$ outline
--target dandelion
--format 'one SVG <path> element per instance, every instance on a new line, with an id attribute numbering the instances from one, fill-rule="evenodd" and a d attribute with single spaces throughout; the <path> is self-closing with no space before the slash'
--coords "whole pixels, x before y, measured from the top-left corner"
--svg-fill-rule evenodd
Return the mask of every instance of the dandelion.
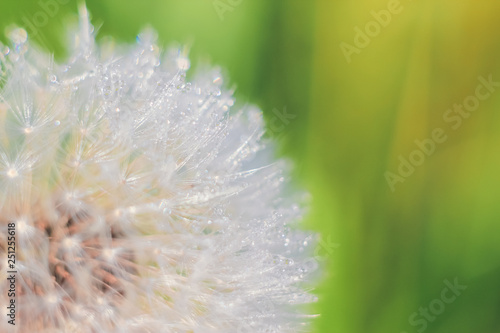
<path id="1" fill-rule="evenodd" d="M 314 300 L 303 285 L 312 271 L 307 256 L 313 236 L 293 227 L 302 216 L 301 197 L 286 185 L 287 163 L 272 160 L 272 146 L 265 148 L 261 112 L 251 106 L 239 111 L 234 110 L 232 92 L 223 88 L 221 75 L 217 69 L 201 69 L 189 83 L 185 73 L 191 65 L 184 51 L 177 49 L 160 51 L 154 31 L 146 30 L 138 36 L 136 46 L 120 46 L 109 40 L 98 45 L 86 11 L 82 8 L 79 28 L 72 34 L 73 43 L 67 63 L 57 64 L 52 57 L 30 45 L 26 31 L 17 28 L 10 32 L 11 46 L 0 46 L 0 69 L 2 73 L 0 100 L 0 224 L 1 288 L 0 303 L 4 314 L 0 324 L 2 332 L 10 328 L 6 308 L 10 304 L 8 271 L 15 269 L 16 326 L 19 332 L 292 332 L 307 331 L 308 316 L 296 307 Z M 15 264 L 8 260 L 8 225 L 15 225 Z"/>

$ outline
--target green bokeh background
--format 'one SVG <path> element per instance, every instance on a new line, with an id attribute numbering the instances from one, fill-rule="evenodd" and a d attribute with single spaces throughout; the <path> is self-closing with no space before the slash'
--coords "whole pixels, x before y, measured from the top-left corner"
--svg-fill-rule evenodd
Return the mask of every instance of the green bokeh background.
<path id="1" fill-rule="evenodd" d="M 281 143 L 283 154 L 295 159 L 297 180 L 313 194 L 313 205 L 306 226 L 322 233 L 324 239 L 340 244 L 324 264 L 325 277 L 315 292 L 320 298 L 313 311 L 322 315 L 314 322 L 315 332 L 335 333 L 468 332 L 489 333 L 500 332 L 500 151 L 498 147 L 500 136 L 500 90 L 493 93 L 454 131 L 442 118 L 448 109 L 474 93 L 481 76 L 500 80 L 500 19 L 500 2 L 491 0 L 400 0 L 401 12 L 393 15 L 390 22 L 372 37 L 368 46 L 353 54 L 349 63 L 340 48 L 342 42 L 354 45 L 355 27 L 362 29 L 374 19 L 371 12 L 386 9 L 391 0 L 219 0 L 88 0 L 87 4 L 100 36 L 109 35 L 131 43 L 141 28 L 149 24 L 157 30 L 164 47 L 174 41 L 190 45 L 190 56 L 194 64 L 204 60 L 222 66 L 229 77 L 228 87 L 236 83 L 238 102 L 256 104 L 261 107 L 269 121 L 275 119 L 277 110 L 294 116 L 282 129 L 270 131 Z M 64 57 L 65 22 L 76 13 L 77 2 L 52 0 L 17 0 L 0 2 L 0 26 L 2 30 L 11 24 L 26 25 L 26 20 L 38 23 L 34 39 L 58 58 Z M 407 159 L 418 147 L 414 141 L 428 139 L 435 128 L 442 128 L 448 137 L 414 172 L 391 190 L 384 175 L 388 171 L 397 173 L 400 155 Z M 409 316 L 436 302 L 445 288 L 445 279 L 468 286 L 466 290 L 426 325 L 410 325 Z M 46 23 L 40 15 L 44 4 L 53 1 L 59 4 Z"/>

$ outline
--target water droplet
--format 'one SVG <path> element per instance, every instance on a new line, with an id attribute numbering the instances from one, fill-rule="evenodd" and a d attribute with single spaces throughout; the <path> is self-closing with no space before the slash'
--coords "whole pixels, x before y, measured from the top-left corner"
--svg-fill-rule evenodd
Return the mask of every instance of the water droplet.
<path id="1" fill-rule="evenodd" d="M 184 57 L 179 57 L 176 59 L 176 63 L 179 69 L 184 70 L 186 70 L 190 68 L 190 63 L 189 59 L 188 59 Z"/>
<path id="2" fill-rule="evenodd" d="M 221 77 L 216 77 L 215 79 L 214 77 L 213 83 L 218 85 L 222 84 L 223 81 Z"/>
<path id="3" fill-rule="evenodd" d="M 21 28 L 17 28 L 12 30 L 8 33 L 9 38 L 12 42 L 14 44 L 15 50 L 18 54 L 24 54 L 27 50 L 27 46 L 25 45 L 27 40 L 27 31 Z"/>
<path id="4" fill-rule="evenodd" d="M 8 33 L 8 35 L 10 40 L 16 45 L 25 43 L 27 40 L 27 31 L 21 28 L 17 28 L 12 30 Z"/>
<path id="5" fill-rule="evenodd" d="M 10 178 L 14 178 L 18 176 L 19 175 L 18 171 L 14 168 L 10 168 L 7 173 L 7 176 Z"/>

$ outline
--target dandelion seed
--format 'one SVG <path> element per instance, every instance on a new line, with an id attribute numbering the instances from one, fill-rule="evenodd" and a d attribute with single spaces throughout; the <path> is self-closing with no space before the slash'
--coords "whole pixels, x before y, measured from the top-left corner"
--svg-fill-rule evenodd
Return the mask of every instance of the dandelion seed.
<path id="1" fill-rule="evenodd" d="M 136 45 L 97 44 L 84 8 L 79 29 L 73 33 L 74 44 L 67 63 L 58 65 L 31 44 L 24 30 L 16 29 L 11 34 L 12 46 L 1 57 L 1 68 L 5 69 L 0 96 L 0 207 L 1 305 L 8 304 L 6 272 L 7 224 L 16 223 L 17 323 L 18 332 L 229 332 L 292 332 L 307 330 L 308 315 L 296 312 L 295 305 L 315 301 L 300 286 L 310 272 L 306 246 L 312 246 L 311 235 L 294 229 L 294 223 L 302 218 L 303 211 L 296 206 L 302 195 L 292 193 L 285 187 L 288 165 L 284 161 L 272 161 L 272 144 L 264 144 L 261 111 L 251 107 L 234 111 L 232 92 L 223 89 L 223 79 L 218 70 L 200 69 L 190 83 L 184 74 L 191 65 L 183 50 L 168 50 L 162 53 L 156 44 L 157 33 L 147 30 L 140 34 Z M 0 331 L 7 331 L 7 320 L 0 320 Z"/>

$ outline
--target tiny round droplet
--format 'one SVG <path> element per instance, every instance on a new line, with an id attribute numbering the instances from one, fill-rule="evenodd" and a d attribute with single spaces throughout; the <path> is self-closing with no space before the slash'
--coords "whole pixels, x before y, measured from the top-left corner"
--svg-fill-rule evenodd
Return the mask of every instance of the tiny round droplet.
<path id="1" fill-rule="evenodd" d="M 10 168 L 7 173 L 7 176 L 10 178 L 14 178 L 18 176 L 19 175 L 17 170 L 14 168 Z"/>
<path id="2" fill-rule="evenodd" d="M 27 35 L 28 37 L 26 30 L 25 30 L 21 28 L 17 28 L 10 31 L 9 36 L 10 40 L 15 44 L 17 45 L 25 43 L 27 40 Z"/>
<path id="3" fill-rule="evenodd" d="M 16 222 L 17 228 L 19 232 L 24 232 L 26 229 L 26 225 L 27 227 L 26 221 L 23 219 L 21 219 Z"/>
<path id="4" fill-rule="evenodd" d="M 189 59 L 188 59 L 184 57 L 179 57 L 176 59 L 176 63 L 179 69 L 184 70 L 186 70 L 190 68 L 190 63 Z"/>
<path id="5" fill-rule="evenodd" d="M 223 81 L 221 77 L 216 77 L 215 79 L 214 77 L 213 83 L 218 85 L 222 83 L 222 81 Z"/>

